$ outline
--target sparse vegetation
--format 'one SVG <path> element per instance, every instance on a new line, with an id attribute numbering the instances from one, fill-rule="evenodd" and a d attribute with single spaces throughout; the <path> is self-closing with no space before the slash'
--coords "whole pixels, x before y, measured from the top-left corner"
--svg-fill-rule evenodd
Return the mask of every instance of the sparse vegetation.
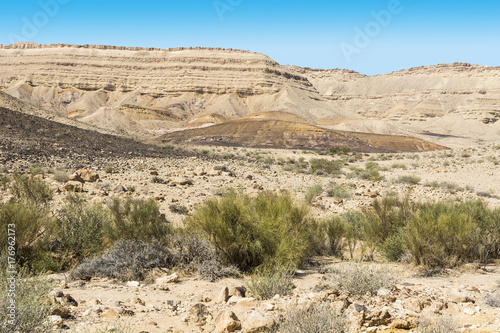
<path id="1" fill-rule="evenodd" d="M 331 184 L 331 185 L 327 190 L 327 195 L 331 197 L 345 199 L 347 199 L 351 197 L 351 191 L 341 184 Z"/>
<path id="2" fill-rule="evenodd" d="M 321 184 L 315 184 L 307 189 L 305 194 L 304 199 L 307 204 L 311 204 L 314 199 L 322 194 L 323 190 L 323 186 L 322 188 Z"/>
<path id="3" fill-rule="evenodd" d="M 338 265 L 330 270 L 331 276 L 330 283 L 336 288 L 344 292 L 358 296 L 363 296 L 367 294 L 374 295 L 381 289 L 391 289 L 399 280 L 397 274 L 392 271 L 388 266 L 380 266 L 356 263 L 349 263 L 347 264 Z"/>
<path id="4" fill-rule="evenodd" d="M 401 176 L 397 178 L 396 182 L 399 183 L 409 184 L 412 185 L 416 185 L 420 183 L 421 178 L 417 176 L 409 175 L 404 175 L 406 176 Z"/>
<path id="5" fill-rule="evenodd" d="M 276 295 L 285 296 L 291 292 L 293 287 L 292 281 L 294 273 L 293 269 L 286 266 L 278 265 L 276 266 L 262 267 L 256 270 L 251 276 L 248 285 L 249 291 L 256 297 L 260 299 L 270 299 Z"/>
<path id="6" fill-rule="evenodd" d="M 54 284 L 46 279 L 31 274 L 26 267 L 17 267 L 18 273 L 16 277 L 15 294 L 16 303 L 15 314 L 15 326 L 9 323 L 11 317 L 7 315 L 11 300 L 8 296 L 9 285 L 11 276 L 8 272 L 7 259 L 2 247 L 2 254 L 0 257 L 0 290 L 3 290 L 0 294 L 0 306 L 2 309 L 2 316 L 0 316 L 0 327 L 2 327 L 2 332 L 8 333 L 23 332 L 34 332 L 47 333 L 52 332 L 52 328 L 46 323 L 46 319 L 50 311 L 50 306 L 47 301 L 48 295 Z"/>
<path id="7" fill-rule="evenodd" d="M 339 310 L 328 303 L 320 303 L 316 302 L 310 304 L 298 306 L 296 305 L 286 310 L 285 315 L 280 325 L 280 332 L 309 333 L 327 332 L 336 333 L 343 333 L 348 331 L 349 323 L 345 315 L 342 315 Z"/>
<path id="8" fill-rule="evenodd" d="M 336 174 L 340 174 L 342 171 L 343 162 L 341 160 L 337 160 L 333 161 L 334 160 L 320 159 L 311 159 L 310 162 L 310 172 L 314 174 L 318 171 L 322 171 L 326 174 L 334 175 Z"/>

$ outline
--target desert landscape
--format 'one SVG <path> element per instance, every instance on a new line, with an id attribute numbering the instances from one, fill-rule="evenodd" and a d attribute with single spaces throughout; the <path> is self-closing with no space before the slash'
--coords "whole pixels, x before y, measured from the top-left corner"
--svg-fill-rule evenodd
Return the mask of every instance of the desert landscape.
<path id="1" fill-rule="evenodd" d="M 1 332 L 291 332 L 500 332 L 500 68 L 459 63 L 442 64 L 371 76 L 344 69 L 325 70 L 282 65 L 263 54 L 235 49 L 186 47 L 168 49 L 95 45 L 40 44 L 23 42 L 0 46 L 0 221 L 2 225 L 2 288 L 9 291 L 8 268 L 10 226 L 16 226 L 18 326 L 9 325 L 9 316 L 1 314 Z M 10 298 L 2 294 L 2 307 L 6 308 Z"/>

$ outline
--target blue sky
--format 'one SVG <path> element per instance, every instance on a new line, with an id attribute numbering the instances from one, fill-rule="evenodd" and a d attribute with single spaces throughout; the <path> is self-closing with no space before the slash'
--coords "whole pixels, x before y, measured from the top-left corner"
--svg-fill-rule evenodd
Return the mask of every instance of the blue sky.
<path id="1" fill-rule="evenodd" d="M 280 63 L 317 68 L 346 68 L 372 75 L 413 67 L 440 63 L 463 62 L 500 67 L 500 0 L 459 1 L 397 0 L 348 1 L 340 0 L 319 1 L 267 0 L 143 0 L 139 1 L 91 0 L 3 0 L 0 13 L 0 44 L 9 44 L 13 41 L 23 40 L 42 43 L 101 44 L 168 48 L 180 46 L 205 46 L 243 49 L 264 53 Z"/>

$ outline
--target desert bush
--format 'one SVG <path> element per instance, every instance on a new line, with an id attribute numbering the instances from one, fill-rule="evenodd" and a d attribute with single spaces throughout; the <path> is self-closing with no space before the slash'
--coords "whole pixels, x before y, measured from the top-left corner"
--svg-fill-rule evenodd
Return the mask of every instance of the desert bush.
<path id="1" fill-rule="evenodd" d="M 137 200 L 130 198 L 123 200 L 114 199 L 109 208 L 111 214 L 111 218 L 108 223 L 104 224 L 104 235 L 107 241 L 111 243 L 121 239 L 133 239 L 147 241 L 156 239 L 160 239 L 171 233 L 172 227 L 163 214 L 159 210 L 158 204 L 153 199 L 145 200 L 141 199 Z"/>
<path id="2" fill-rule="evenodd" d="M 487 294 L 487 295 L 484 299 L 485 304 L 486 304 L 491 307 L 498 308 L 500 308 L 500 293 L 498 292 L 491 292 Z"/>
<path id="3" fill-rule="evenodd" d="M 156 241 L 148 243 L 138 240 L 119 240 L 104 255 L 91 259 L 86 259 L 77 267 L 69 273 L 72 278 L 87 280 L 93 277 L 105 277 L 117 279 L 122 281 L 137 280 L 143 280 L 147 271 L 153 268 L 166 268 L 172 266 L 172 257 L 169 252 L 163 245 Z"/>
<path id="4" fill-rule="evenodd" d="M 365 169 L 363 169 L 355 167 L 351 167 L 352 172 L 346 176 L 349 178 L 356 178 L 373 181 L 379 181 L 383 179 L 383 176 L 381 176 L 379 171 L 381 170 L 380 166 L 376 163 L 372 161 L 370 161 L 365 163 Z"/>
<path id="5" fill-rule="evenodd" d="M 321 184 L 315 184 L 307 189 L 305 194 L 304 199 L 307 204 L 311 204 L 314 199 L 315 198 L 322 194 L 323 190 L 323 188 Z"/>
<path id="6" fill-rule="evenodd" d="M 48 231 L 51 229 L 53 222 L 51 218 L 45 210 L 41 210 L 36 207 L 32 203 L 28 203 L 12 200 L 4 204 L 0 204 L 0 249 L 7 249 L 8 241 L 8 229 L 15 230 L 16 260 L 22 265 L 29 264 L 36 258 L 45 252 L 50 240 Z"/>
<path id="7" fill-rule="evenodd" d="M 294 271 L 291 267 L 279 265 L 274 266 L 262 267 L 258 269 L 251 275 L 250 280 L 247 285 L 250 292 L 258 299 L 269 299 L 277 295 L 284 296 L 289 295 L 293 288 L 292 280 L 294 275 Z"/>
<path id="8" fill-rule="evenodd" d="M 6 190 L 8 188 L 11 181 L 11 177 L 0 172 L 0 189 L 2 190 Z"/>
<path id="9" fill-rule="evenodd" d="M 351 197 L 351 193 L 346 187 L 341 184 L 332 184 L 327 190 L 327 195 L 331 197 L 338 198 L 347 199 Z"/>
<path id="10" fill-rule="evenodd" d="M 288 333 L 316 333 L 320 332 L 343 333 L 348 331 L 349 323 L 345 315 L 340 314 L 339 310 L 327 303 L 312 303 L 305 306 L 293 306 L 287 310 L 279 326 L 279 332 Z"/>
<path id="11" fill-rule="evenodd" d="M 101 252 L 104 248 L 102 240 L 104 234 L 103 229 L 105 224 L 110 222 L 110 214 L 101 204 L 90 204 L 83 198 L 75 194 L 71 194 L 66 197 L 66 203 L 60 211 L 57 223 L 57 235 L 59 247 L 65 252 L 75 256 L 78 260 L 84 257 L 92 256 Z"/>
<path id="12" fill-rule="evenodd" d="M 339 155 L 346 155 L 350 153 L 351 151 L 350 147 L 346 146 L 341 146 L 343 147 L 330 147 L 328 150 L 329 153 Z"/>
<path id="13" fill-rule="evenodd" d="M 418 333 L 455 333 L 460 332 L 459 326 L 455 323 L 453 319 L 449 317 L 437 317 L 433 318 L 429 317 L 422 317 L 419 321 L 417 329 Z"/>
<path id="14" fill-rule="evenodd" d="M 187 218 L 186 223 L 191 230 L 202 232 L 205 238 L 209 241 L 225 264 L 232 264 L 243 270 L 247 271 L 260 265 L 275 262 L 297 265 L 312 251 L 313 245 L 309 242 L 315 226 L 312 220 L 308 219 L 306 206 L 296 206 L 288 193 L 280 195 L 270 192 L 262 192 L 255 198 L 229 190 L 220 198 L 209 199 L 197 208 L 193 214 Z"/>
<path id="15" fill-rule="evenodd" d="M 349 251 L 350 257 L 352 259 L 354 259 L 354 253 L 360 240 L 364 239 L 364 227 L 366 223 L 366 218 L 361 212 L 350 211 L 340 215 L 341 220 L 337 223 L 342 223 L 343 225 L 345 243 Z"/>
<path id="16" fill-rule="evenodd" d="M 405 164 L 401 163 L 393 163 L 391 167 L 395 169 L 403 169 L 403 170 L 407 169 L 407 166 Z"/>
<path id="17" fill-rule="evenodd" d="M 383 256 L 390 261 L 398 261 L 401 259 L 405 252 L 403 245 L 404 245 L 404 233 L 401 228 L 400 232 L 394 234 L 390 236 L 385 239 L 381 246 L 381 251 Z"/>
<path id="18" fill-rule="evenodd" d="M 38 207 L 42 207 L 46 205 L 53 197 L 53 193 L 49 186 L 42 180 L 31 177 L 27 175 L 16 174 L 13 178 L 15 180 L 10 184 L 10 189 L 14 197 L 18 200 L 31 203 Z"/>
<path id="19" fill-rule="evenodd" d="M 375 295 L 377 291 L 383 288 L 390 289 L 398 282 L 399 278 L 389 267 L 363 264 L 357 263 L 350 263 L 346 264 L 342 264 L 334 267 L 330 270 L 331 275 L 330 282 L 334 288 L 344 292 L 359 296 L 363 296 L 367 294 Z"/>
<path id="20" fill-rule="evenodd" d="M 10 270 L 7 265 L 7 259 L 6 255 L 0 255 L 0 290 L 3 290 L 0 294 L 0 306 L 2 309 L 2 316 L 0 316 L 0 323 L 1 331 L 6 333 L 25 332 L 52 332 L 52 329 L 46 324 L 46 320 L 49 314 L 50 308 L 48 301 L 48 294 L 54 285 L 49 280 L 30 274 L 27 267 L 17 267 L 18 273 L 15 278 L 16 321 L 14 326 L 10 322 L 9 311 L 8 307 L 10 304 L 9 292 L 11 280 L 7 280 L 11 277 L 8 271 Z"/>
<path id="21" fill-rule="evenodd" d="M 346 224 L 345 220 L 337 216 L 334 216 L 330 218 L 325 220 L 320 224 L 326 238 L 324 244 L 325 254 L 337 256 L 342 257 L 346 246 L 346 243 L 344 239 Z M 321 253 L 321 249 L 319 252 Z"/>
<path id="22" fill-rule="evenodd" d="M 497 212 L 490 210 L 482 201 L 468 201 L 456 204 L 450 203 L 430 203 L 422 205 L 409 221 L 405 234 L 406 238 L 405 245 L 414 257 L 417 263 L 429 266 L 453 266 L 461 262 L 479 260 L 485 257 L 498 256 L 499 243 L 498 238 L 499 223 L 496 219 Z"/>
<path id="23" fill-rule="evenodd" d="M 188 208 L 182 205 L 176 204 L 172 204 L 170 205 L 169 206 L 169 210 L 173 213 L 185 215 L 188 213 Z"/>
<path id="24" fill-rule="evenodd" d="M 106 165 L 105 170 L 106 173 L 109 174 L 113 173 L 114 171 L 114 167 L 111 165 Z"/>
<path id="25" fill-rule="evenodd" d="M 406 184 L 415 185 L 419 184 L 419 183 L 421 179 L 420 177 L 411 175 L 405 175 L 397 178 L 396 182 L 398 183 L 402 183 Z"/>
<path id="26" fill-rule="evenodd" d="M 314 175 L 317 171 L 321 171 L 327 174 L 340 174 L 342 170 L 343 162 L 340 160 L 336 160 L 334 161 L 326 159 L 311 159 L 309 163 L 310 163 L 310 172 Z"/>
<path id="27" fill-rule="evenodd" d="M 63 183 L 67 182 L 69 179 L 69 175 L 67 171 L 61 169 L 57 169 L 54 171 L 53 178 L 54 180 L 58 182 Z"/>

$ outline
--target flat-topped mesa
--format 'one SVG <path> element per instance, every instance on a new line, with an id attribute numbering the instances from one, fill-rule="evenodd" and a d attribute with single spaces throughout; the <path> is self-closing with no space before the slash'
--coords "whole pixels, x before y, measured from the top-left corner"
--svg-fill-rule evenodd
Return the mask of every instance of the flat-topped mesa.
<path id="1" fill-rule="evenodd" d="M 167 49 L 113 46 L 103 45 L 70 45 L 64 44 L 42 45 L 34 43 L 16 43 L 8 46 L 0 45 L 0 88 L 6 89 L 16 85 L 25 83 L 32 87 L 59 88 L 65 89 L 72 88 L 88 91 L 100 90 L 126 92 L 136 91 L 141 94 L 160 96 L 190 92 L 195 93 L 223 94 L 234 93 L 245 96 L 279 92 L 286 85 L 308 91 L 315 92 L 314 88 L 308 80 L 299 74 L 282 67 L 276 62 L 264 55 L 259 53 L 230 49 L 193 47 L 188 49 L 183 47 Z"/>

